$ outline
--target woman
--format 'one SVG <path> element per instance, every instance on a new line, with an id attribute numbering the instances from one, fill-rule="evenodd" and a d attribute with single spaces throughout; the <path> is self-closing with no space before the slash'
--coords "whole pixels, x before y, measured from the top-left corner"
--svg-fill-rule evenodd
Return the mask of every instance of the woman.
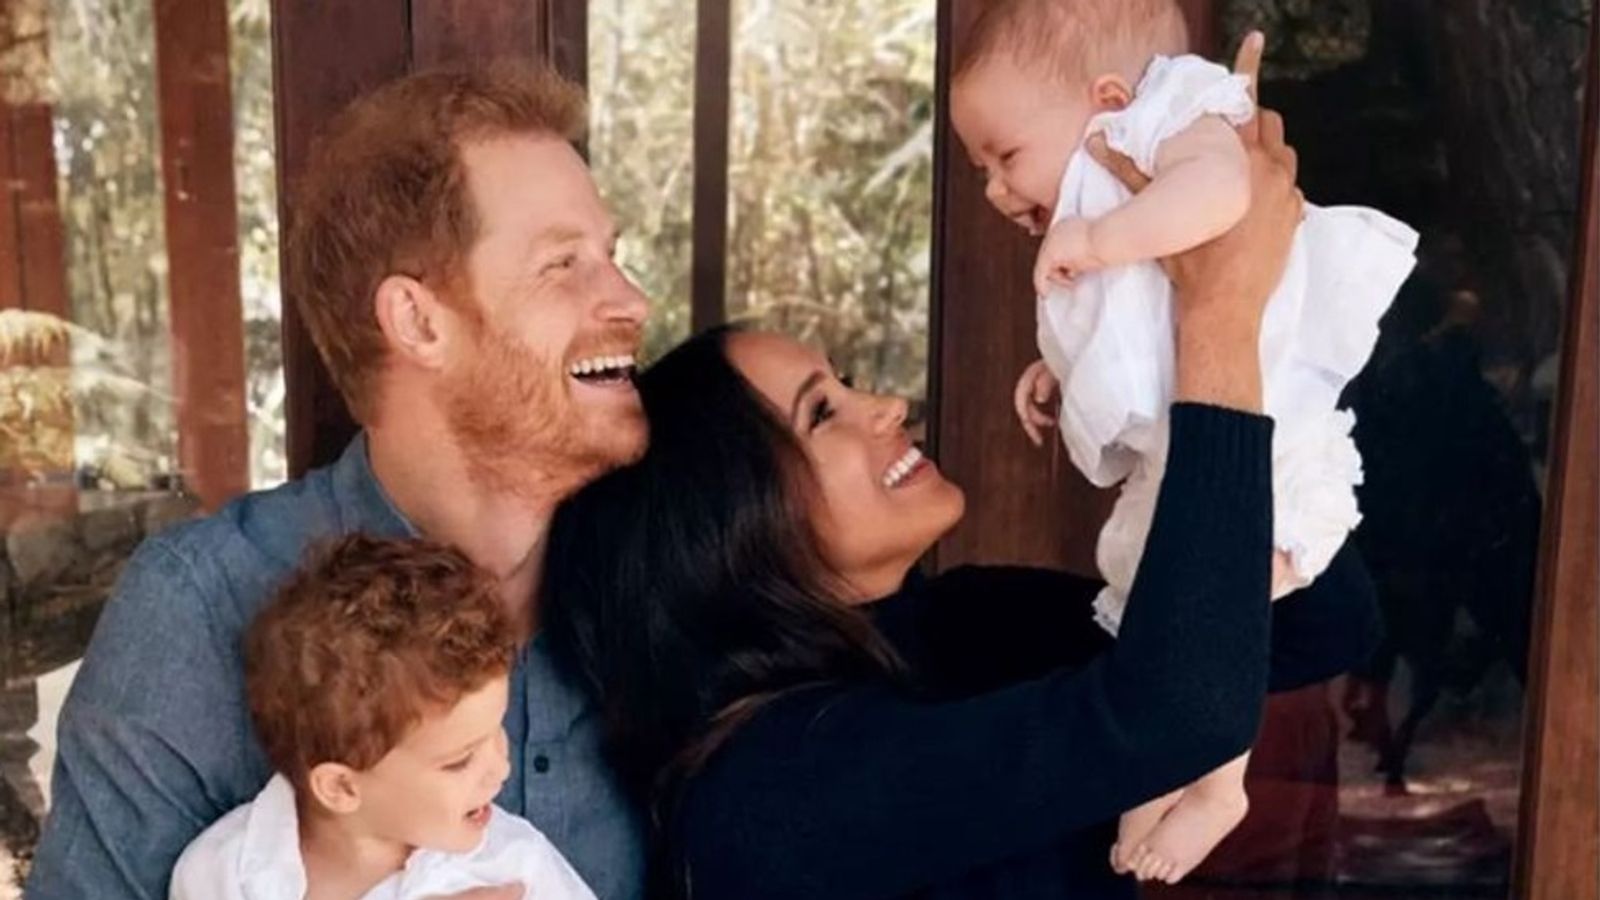
<path id="1" fill-rule="evenodd" d="M 1107 863 L 1116 816 L 1235 757 L 1251 743 L 1268 683 L 1289 688 L 1331 676 L 1358 656 L 1371 635 L 1373 601 L 1360 564 L 1347 553 L 1312 588 L 1269 609 L 1271 421 L 1262 418 L 1256 345 L 1262 307 L 1280 272 L 1300 206 L 1279 119 L 1268 116 L 1264 141 L 1247 136 L 1256 162 L 1255 207 L 1237 231 L 1171 264 L 1179 295 L 1178 378 L 1170 467 L 1127 619 L 1113 642 L 1091 620 L 1097 584 L 1058 572 L 970 567 L 927 579 L 909 577 L 916 560 L 961 517 L 964 498 L 904 435 L 905 403 L 851 390 L 815 352 L 779 336 L 723 330 L 697 337 L 671 353 L 639 380 L 653 437 L 643 461 L 596 481 L 561 509 L 551 530 L 544 608 L 551 637 L 600 698 L 619 771 L 656 818 L 656 881 L 671 894 L 706 900 L 765 898 L 1033 897 L 1132 898 L 1135 886 Z"/>

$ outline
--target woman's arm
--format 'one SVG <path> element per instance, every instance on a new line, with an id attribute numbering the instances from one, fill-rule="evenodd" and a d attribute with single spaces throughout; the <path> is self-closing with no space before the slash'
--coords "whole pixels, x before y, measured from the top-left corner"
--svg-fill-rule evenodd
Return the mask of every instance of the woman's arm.
<path id="1" fill-rule="evenodd" d="M 1092 603 L 1102 583 L 1065 572 L 1043 568 L 1004 566 L 963 566 L 920 581 L 873 611 L 878 626 L 912 662 L 920 683 L 942 696 L 970 695 L 1045 676 L 1058 669 L 1083 667 L 1110 649 L 1114 639 L 1096 623 Z M 1272 605 L 1269 692 L 1292 690 L 1339 675 L 1370 656 L 1382 632 L 1375 588 L 1355 546 L 1347 544 L 1314 583 Z"/>
<path id="2" fill-rule="evenodd" d="M 669 832 L 681 872 L 698 898 L 898 897 L 1022 853 L 1044 850 L 1080 830 L 1192 780 L 1245 750 L 1255 734 L 1267 680 L 1271 524 L 1270 419 L 1186 403 L 1173 408 L 1171 459 L 1120 639 L 1088 666 L 952 702 L 921 702 L 891 687 L 820 688 L 777 699 L 740 728 L 690 783 Z"/>

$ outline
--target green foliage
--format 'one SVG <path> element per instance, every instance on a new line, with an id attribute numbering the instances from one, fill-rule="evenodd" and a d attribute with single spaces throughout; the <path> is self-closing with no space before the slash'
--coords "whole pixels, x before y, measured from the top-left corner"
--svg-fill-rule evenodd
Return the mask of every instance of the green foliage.
<path id="1" fill-rule="evenodd" d="M 728 282 L 729 314 L 818 341 L 829 350 L 840 369 L 873 387 L 920 399 L 925 385 L 931 203 L 934 4 L 929 0 L 844 0 L 819 4 L 792 0 L 751 0 L 737 5 L 733 39 Z M 603 193 L 630 237 L 622 260 L 656 302 L 646 350 L 654 356 L 688 333 L 691 227 L 694 20 L 677 4 L 659 0 L 593 0 L 590 6 L 591 159 Z"/>

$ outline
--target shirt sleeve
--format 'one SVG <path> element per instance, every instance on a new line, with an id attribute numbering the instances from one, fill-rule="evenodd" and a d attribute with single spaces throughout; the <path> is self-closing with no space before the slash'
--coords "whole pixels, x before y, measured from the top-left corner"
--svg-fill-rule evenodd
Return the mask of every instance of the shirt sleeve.
<path id="1" fill-rule="evenodd" d="M 1270 419 L 1181 403 L 1173 408 L 1172 457 L 1121 637 L 1088 665 L 957 700 L 928 702 L 891 686 L 814 689 L 779 698 L 738 731 L 689 786 L 673 817 L 670 837 L 676 877 L 688 881 L 697 900 L 759 896 L 772 900 L 826 896 L 833 900 L 907 895 L 1029 850 L 1037 851 L 1195 778 L 1243 752 L 1256 732 L 1267 682 L 1269 564 L 1271 547 Z"/>
<path id="2" fill-rule="evenodd" d="M 1155 178 L 1160 145 L 1207 115 L 1219 115 L 1235 126 L 1248 122 L 1255 112 L 1247 76 L 1236 75 L 1224 67 L 1194 55 L 1157 57 L 1138 86 L 1134 100 L 1123 110 L 1100 116 L 1091 122 L 1090 132 L 1102 131 L 1110 148 L 1127 155 L 1144 174 Z"/>
<path id="3" fill-rule="evenodd" d="M 196 585 L 187 563 L 159 540 L 146 543 L 131 559 L 101 618 L 61 714 L 52 784 L 52 807 L 41 836 L 26 893 L 33 900 L 153 900 L 167 896 L 170 873 L 182 850 L 208 825 L 250 795 L 252 787 L 242 783 L 247 759 L 259 753 L 245 731 L 241 670 L 235 653 L 225 652 L 210 628 L 205 595 Z"/>

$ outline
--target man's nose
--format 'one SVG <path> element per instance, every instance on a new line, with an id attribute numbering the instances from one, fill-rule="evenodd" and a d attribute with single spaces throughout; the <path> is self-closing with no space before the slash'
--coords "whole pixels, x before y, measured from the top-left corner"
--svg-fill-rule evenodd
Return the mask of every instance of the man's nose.
<path id="1" fill-rule="evenodd" d="M 606 322 L 624 322 L 642 326 L 649 313 L 650 301 L 619 266 L 613 263 L 610 277 L 597 314 Z"/>

